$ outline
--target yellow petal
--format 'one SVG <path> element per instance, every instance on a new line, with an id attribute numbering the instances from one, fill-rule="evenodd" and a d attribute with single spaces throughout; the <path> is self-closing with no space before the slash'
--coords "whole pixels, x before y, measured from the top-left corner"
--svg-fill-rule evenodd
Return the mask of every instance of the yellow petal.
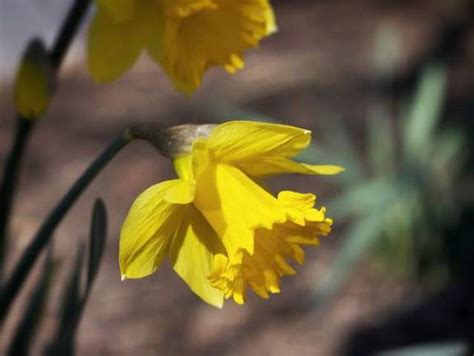
<path id="1" fill-rule="evenodd" d="M 325 216 L 325 209 L 324 207 L 319 210 L 314 208 L 316 200 L 316 195 L 309 193 L 305 194 L 289 191 L 283 191 L 278 194 L 278 203 L 287 210 L 289 220 L 298 225 L 305 226 L 310 222 L 325 222 L 330 224 Z"/>
<path id="2" fill-rule="evenodd" d="M 306 194 L 299 193 L 291 191 L 281 191 L 278 195 L 278 200 L 281 205 L 287 208 L 295 208 L 304 211 L 310 209 L 312 209 L 316 201 L 316 196 L 310 193 Z"/>
<path id="3" fill-rule="evenodd" d="M 306 172 L 303 174 L 310 174 L 329 175 L 333 175 L 338 174 L 346 170 L 345 169 L 345 168 L 335 165 L 315 165 L 303 163 L 298 163 L 301 167 L 305 169 Z M 296 173 L 301 173 L 299 172 L 295 172 Z M 289 173 L 293 173 L 293 172 L 289 172 Z"/>
<path id="4" fill-rule="evenodd" d="M 303 194 L 290 191 L 283 191 L 278 194 L 278 201 L 281 205 L 287 209 L 288 218 L 295 223 L 302 226 L 305 226 L 307 221 L 324 221 L 324 213 L 321 213 L 315 209 L 313 209 L 316 200 L 316 196 L 313 194 Z"/>
<path id="5" fill-rule="evenodd" d="M 305 254 L 301 246 L 313 246 L 318 245 L 318 237 L 326 235 L 330 232 L 331 220 L 325 217 L 323 209 L 319 210 L 312 208 L 316 197 L 311 194 L 300 194 L 292 192 L 282 192 L 278 198 L 279 203 L 287 209 L 292 202 L 289 221 L 279 224 L 274 224 L 271 229 L 262 228 L 256 229 L 254 234 L 255 246 L 253 255 L 242 249 L 235 254 L 229 253 L 228 257 L 222 256 L 216 256 L 213 270 L 209 278 L 212 285 L 223 291 L 226 298 L 232 297 L 239 304 L 245 301 L 245 291 L 248 285 L 255 293 L 266 300 L 270 293 L 280 293 L 280 279 L 284 276 L 294 275 L 297 271 L 286 261 L 291 258 L 301 265 L 304 261 Z M 301 217 L 306 221 L 302 224 L 297 223 Z M 300 214 L 297 221 L 293 221 L 293 216 Z M 317 216 L 318 220 L 307 220 L 306 217 L 313 218 Z"/>
<path id="6" fill-rule="evenodd" d="M 211 272 L 214 255 L 218 253 L 225 253 L 222 244 L 213 230 L 198 210 L 192 205 L 187 206 L 179 229 L 176 235 L 171 242 L 169 252 L 169 256 L 174 269 L 180 276 L 198 296 L 211 305 L 221 308 L 223 304 L 223 293 L 218 289 L 212 287 L 207 277 Z"/>
<path id="7" fill-rule="evenodd" d="M 194 204 L 202 213 L 221 239 L 227 251 L 236 251 L 241 248 L 253 253 L 253 230 L 260 227 L 265 227 L 269 229 L 276 223 L 286 221 L 286 212 L 277 203 L 277 199 L 249 178 L 237 168 L 226 164 L 218 164 L 211 161 L 206 163 L 194 162 L 200 167 L 201 171 L 196 177 L 196 191 Z M 198 152 L 194 152 L 198 161 L 200 160 Z"/>
<path id="8" fill-rule="evenodd" d="M 294 173 L 312 175 L 334 175 L 343 172 L 345 168 L 335 165 L 313 165 L 302 163 L 300 163 L 284 157 L 277 157 L 264 157 L 259 160 L 251 159 L 238 164 L 239 168 L 243 170 L 247 174 L 254 177 L 263 177 L 274 176 L 289 173 Z"/>
<path id="9" fill-rule="evenodd" d="M 192 202 L 194 198 L 195 191 L 195 187 L 189 181 L 180 179 L 173 186 L 168 188 L 164 198 L 167 202 L 175 204 L 187 204 Z"/>
<path id="10" fill-rule="evenodd" d="M 193 1 L 189 0 L 171 1 L 164 1 L 165 6 L 164 47 L 160 61 L 164 69 L 178 89 L 189 94 L 200 86 L 204 72 L 213 66 L 224 66 L 230 74 L 243 67 L 243 52 L 248 49 L 256 47 L 261 39 L 275 30 L 274 16 L 268 0 L 245 0 Z"/>
<path id="11" fill-rule="evenodd" d="M 308 146 L 311 140 L 311 131 L 291 126 L 249 121 L 229 121 L 214 128 L 208 140 L 209 147 L 213 152 L 215 157 L 221 161 L 241 164 L 250 161 L 257 163 L 261 161 L 263 157 L 292 157 Z"/>
<path id="12" fill-rule="evenodd" d="M 104 8 L 115 20 L 119 22 L 126 21 L 132 18 L 134 14 L 134 11 L 136 0 L 96 0 L 97 5 Z"/>
<path id="13" fill-rule="evenodd" d="M 147 42 L 148 36 L 147 31 L 141 23 L 139 18 L 123 22 L 118 22 L 104 10 L 99 8 L 93 19 L 89 30 L 88 39 L 88 64 L 92 77 L 99 82 L 107 82 L 116 79 L 133 65 Z"/>
<path id="14" fill-rule="evenodd" d="M 169 242 L 174 235 L 181 221 L 182 215 L 186 206 L 174 204 L 166 200 L 165 197 L 170 190 L 181 184 L 181 180 L 172 180 L 160 183 L 149 188 L 139 195 L 133 204 L 122 226 L 120 237 L 120 246 L 119 257 L 122 276 L 126 278 L 141 278 L 150 275 L 157 269 L 166 253 Z"/>
<path id="15" fill-rule="evenodd" d="M 170 17 L 168 18 L 182 19 L 186 18 L 202 10 L 210 9 L 214 9 L 218 6 L 215 4 L 215 0 L 161 0 L 163 5 L 162 6 L 165 16 Z"/>
<path id="16" fill-rule="evenodd" d="M 173 164 L 177 174 L 179 178 L 190 181 L 194 181 L 193 170 L 192 164 L 193 158 L 191 154 L 187 154 L 177 158 L 173 160 Z"/>

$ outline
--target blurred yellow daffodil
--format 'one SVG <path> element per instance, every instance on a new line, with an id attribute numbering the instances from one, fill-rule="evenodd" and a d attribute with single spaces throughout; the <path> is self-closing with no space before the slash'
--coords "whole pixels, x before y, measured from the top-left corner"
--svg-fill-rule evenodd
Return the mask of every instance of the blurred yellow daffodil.
<path id="1" fill-rule="evenodd" d="M 151 57 L 162 66 L 178 90 L 190 94 L 200 86 L 204 72 L 212 66 L 222 66 L 231 74 L 244 66 L 243 52 L 248 49 L 257 47 L 261 39 L 273 33 L 276 29 L 273 12 L 268 0 L 96 0 L 97 10 L 91 25 L 88 40 L 88 59 L 90 71 L 94 79 L 100 82 L 113 81 L 131 67 L 142 51 L 146 50 Z"/>
<path id="2" fill-rule="evenodd" d="M 208 133 L 192 140 L 192 145 L 187 151 L 174 157 L 174 165 L 179 178 L 160 183 L 145 190 L 134 202 L 122 227 L 120 239 L 120 267 L 123 278 L 139 278 L 151 275 L 168 255 L 174 269 L 196 294 L 210 304 L 221 308 L 224 298 L 232 297 L 236 303 L 241 304 L 245 302 L 245 291 L 249 287 L 262 298 L 268 298 L 270 293 L 278 293 L 281 276 L 294 274 L 295 270 L 285 260 L 290 257 L 302 265 L 305 256 L 302 245 L 318 245 L 318 236 L 327 235 L 331 229 L 332 220 L 326 217 L 324 208 L 314 209 L 316 195 L 282 191 L 275 197 L 260 183 L 262 178 L 287 173 L 314 174 L 336 174 L 342 171 L 341 167 L 329 165 L 311 165 L 297 162 L 290 159 L 310 144 L 311 132 L 297 127 L 247 121 L 231 121 L 217 126 L 206 125 Z"/>

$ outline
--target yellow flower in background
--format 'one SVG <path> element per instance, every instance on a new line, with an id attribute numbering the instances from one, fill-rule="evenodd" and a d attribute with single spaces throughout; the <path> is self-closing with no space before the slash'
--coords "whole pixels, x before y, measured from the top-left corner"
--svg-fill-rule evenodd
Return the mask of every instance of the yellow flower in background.
<path id="1" fill-rule="evenodd" d="M 90 28 L 88 43 L 88 63 L 92 75 L 98 82 L 106 82 L 116 79 L 132 66 L 144 49 L 158 63 L 162 66 L 178 90 L 190 94 L 200 86 L 204 72 L 213 66 L 222 66 L 231 74 L 244 66 L 243 52 L 248 49 L 257 47 L 261 39 L 273 33 L 276 29 L 273 12 L 268 0 L 96 0 L 97 10 Z"/>
<path id="2" fill-rule="evenodd" d="M 195 139 L 190 150 L 174 159 L 174 164 L 179 178 L 154 185 L 142 193 L 133 204 L 122 227 L 120 239 L 120 267 L 123 278 L 140 278 L 153 274 L 167 255 L 174 269 L 196 294 L 210 304 L 221 308 L 224 298 L 232 297 L 236 303 L 243 304 L 247 287 L 263 298 L 280 291 L 280 278 L 285 275 L 292 275 L 296 271 L 286 262 L 289 257 L 302 265 L 305 256 L 302 246 L 318 244 L 318 237 L 330 233 L 332 221 L 326 217 L 324 208 L 318 209 L 314 208 L 316 197 L 312 194 L 303 194 L 284 190 L 275 197 L 259 183 L 262 178 L 287 173 L 316 174 L 336 174 L 344 170 L 338 166 L 302 164 L 290 159 L 310 144 L 311 136 L 310 131 L 290 126 L 244 121 L 231 121 L 212 128 L 206 136 Z"/>

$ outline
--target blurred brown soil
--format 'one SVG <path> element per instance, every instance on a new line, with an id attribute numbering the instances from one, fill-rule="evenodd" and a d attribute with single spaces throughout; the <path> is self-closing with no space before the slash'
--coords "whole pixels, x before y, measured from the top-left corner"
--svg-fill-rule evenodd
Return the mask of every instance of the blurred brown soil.
<path id="1" fill-rule="evenodd" d="M 367 114 L 367 107 L 379 98 L 379 94 L 360 91 L 357 84 L 377 74 L 373 58 L 375 39 L 382 26 L 391 26 L 399 32 L 401 49 L 394 61 L 394 72 L 402 72 L 436 40 L 436 32 L 442 23 L 459 15 L 454 5 L 444 1 L 383 1 L 371 0 L 339 1 L 278 1 L 279 34 L 262 43 L 261 48 L 248 54 L 246 69 L 231 78 L 218 69 L 209 73 L 203 86 L 193 98 L 186 98 L 174 92 L 163 73 L 146 59 L 141 60 L 132 71 L 115 83 L 103 86 L 92 83 L 82 65 L 62 73 L 60 87 L 48 113 L 34 132 L 24 167 L 11 232 L 10 266 L 46 214 L 97 153 L 129 122 L 156 121 L 168 125 L 187 122 L 203 123 L 214 120 L 217 114 L 222 120 L 240 118 L 232 108 L 239 107 L 278 119 L 285 123 L 303 126 L 314 130 L 314 138 L 318 141 L 318 128 L 335 116 L 349 124 L 357 138 L 362 132 L 361 121 Z M 106 255 L 83 318 L 77 342 L 80 355 L 335 355 L 345 335 L 357 322 L 375 320 L 390 308 L 406 304 L 413 298 L 413 290 L 406 284 L 374 273 L 366 264 L 360 266 L 345 288 L 324 308 L 297 312 L 301 300 L 310 293 L 327 270 L 341 240 L 341 226 L 336 222 L 332 236 L 323 240 L 320 248 L 308 251 L 307 262 L 295 276 L 284 280 L 281 294 L 264 301 L 252 296 L 244 306 L 237 306 L 230 302 L 221 310 L 214 309 L 199 301 L 166 263 L 154 276 L 142 280 L 121 282 L 117 262 L 119 228 L 134 197 L 152 184 L 173 177 L 171 164 L 145 143 L 136 142 L 119 154 L 82 197 L 55 234 L 55 251 L 61 262 L 57 279 L 63 278 L 69 269 L 78 242 L 86 241 L 92 203 L 97 196 L 103 198 L 107 206 L 110 226 Z M 316 177 L 286 177 L 279 185 L 318 193 L 320 205 L 337 193 L 335 187 Z M 13 111 L 8 90 L 1 98 L 0 143 L 0 162 L 4 162 L 11 136 Z M 56 302 L 49 306 L 40 339 L 42 343 L 54 328 L 60 307 Z M 5 336 L 12 332 L 13 319 L 5 327 Z M 16 303 L 13 320 L 21 311 L 22 303 Z M 60 290 L 54 290 L 54 296 L 59 298 Z"/>

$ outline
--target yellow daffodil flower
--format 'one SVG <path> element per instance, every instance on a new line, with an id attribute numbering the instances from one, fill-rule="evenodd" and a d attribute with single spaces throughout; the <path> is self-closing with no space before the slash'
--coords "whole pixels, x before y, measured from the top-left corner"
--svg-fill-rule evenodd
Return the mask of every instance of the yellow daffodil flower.
<path id="1" fill-rule="evenodd" d="M 196 294 L 210 304 L 221 308 L 224 298 L 231 298 L 240 305 L 245 302 L 245 292 L 248 287 L 263 298 L 280 291 L 280 278 L 285 275 L 293 275 L 296 271 L 286 261 L 289 257 L 302 265 L 305 256 L 302 246 L 318 244 L 318 237 L 330 233 L 332 220 L 325 216 L 325 208 L 315 209 L 316 195 L 282 191 L 275 197 L 260 183 L 262 178 L 288 173 L 313 174 L 336 174 L 342 171 L 341 167 L 329 165 L 311 165 L 297 162 L 290 159 L 310 144 L 311 132 L 297 127 L 247 121 L 232 121 L 217 126 L 204 125 L 203 133 L 195 135 L 190 148 L 174 156 L 174 165 L 179 178 L 154 185 L 143 192 L 134 202 L 122 227 L 120 239 L 120 267 L 123 278 L 140 278 L 153 274 L 167 255 L 174 269 Z"/>
<path id="2" fill-rule="evenodd" d="M 190 94 L 200 86 L 204 72 L 212 66 L 222 66 L 230 73 L 234 73 L 244 65 L 243 52 L 248 49 L 257 47 L 261 39 L 276 31 L 276 27 L 273 12 L 268 0 L 96 0 L 97 11 L 91 24 L 88 41 L 88 63 L 92 75 L 98 82 L 107 82 L 117 78 L 131 67 L 142 51 L 146 50 L 151 57 L 162 66 L 178 90 Z"/>

